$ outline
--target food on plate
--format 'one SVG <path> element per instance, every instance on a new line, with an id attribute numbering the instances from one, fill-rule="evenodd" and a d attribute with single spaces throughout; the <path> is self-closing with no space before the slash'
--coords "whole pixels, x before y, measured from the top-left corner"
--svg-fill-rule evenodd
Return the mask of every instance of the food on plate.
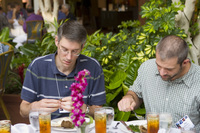
<path id="1" fill-rule="evenodd" d="M 130 127 L 132 131 L 136 132 L 140 132 L 139 126 L 137 125 L 129 125 L 129 127 Z"/>
<path id="2" fill-rule="evenodd" d="M 67 120 L 63 120 L 61 124 L 61 127 L 68 128 L 73 128 L 73 125 L 71 121 Z"/>
<path id="3" fill-rule="evenodd" d="M 147 125 L 129 125 L 129 127 L 133 130 L 131 131 L 143 133 L 147 133 Z"/>
<path id="4" fill-rule="evenodd" d="M 139 128 L 141 133 L 147 133 L 147 125 L 140 125 Z"/>
<path id="5" fill-rule="evenodd" d="M 71 117 L 62 117 L 64 118 L 60 118 L 52 120 L 51 125 L 51 126 L 56 127 L 60 127 L 69 128 L 73 128 L 74 126 L 70 118 Z"/>

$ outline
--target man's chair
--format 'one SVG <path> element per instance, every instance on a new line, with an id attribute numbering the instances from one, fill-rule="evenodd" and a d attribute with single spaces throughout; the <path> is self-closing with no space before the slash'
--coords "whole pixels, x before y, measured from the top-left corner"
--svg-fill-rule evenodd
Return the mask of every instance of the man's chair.
<path id="1" fill-rule="evenodd" d="M 0 102 L 1 108 L 2 108 L 5 115 L 7 119 L 10 119 L 10 116 L 8 111 L 3 101 L 2 97 L 4 93 L 5 89 L 5 84 L 7 76 L 7 75 L 9 68 L 12 57 L 14 53 L 14 51 L 12 45 L 11 45 L 7 43 L 3 43 L 3 41 L 0 45 Z"/>
<path id="2" fill-rule="evenodd" d="M 44 21 L 42 20 L 36 20 L 34 21 L 27 21 L 26 23 L 27 29 L 26 27 L 27 31 L 27 43 L 33 43 L 38 39 L 40 39 L 41 41 L 43 34 L 43 27 Z"/>

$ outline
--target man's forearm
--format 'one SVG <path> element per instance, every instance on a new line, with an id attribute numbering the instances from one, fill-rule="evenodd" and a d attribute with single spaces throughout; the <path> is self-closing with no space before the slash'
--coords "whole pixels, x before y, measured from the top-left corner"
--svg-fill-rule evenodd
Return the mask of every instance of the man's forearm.
<path id="1" fill-rule="evenodd" d="M 20 115 L 23 117 L 28 117 L 29 115 L 29 113 L 31 109 L 31 107 L 33 103 L 29 103 L 25 101 L 22 101 L 21 105 L 20 103 Z"/>
<path id="2" fill-rule="evenodd" d="M 94 114 L 95 108 L 99 108 L 103 106 L 95 105 L 91 105 L 93 106 L 89 106 L 89 115 L 93 117 L 94 119 Z"/>
<path id="3" fill-rule="evenodd" d="M 128 91 L 126 95 L 124 96 L 129 96 L 127 95 L 131 96 L 134 100 L 136 104 L 135 109 L 136 109 L 142 104 L 143 100 L 137 96 L 135 92 L 132 91 Z"/>

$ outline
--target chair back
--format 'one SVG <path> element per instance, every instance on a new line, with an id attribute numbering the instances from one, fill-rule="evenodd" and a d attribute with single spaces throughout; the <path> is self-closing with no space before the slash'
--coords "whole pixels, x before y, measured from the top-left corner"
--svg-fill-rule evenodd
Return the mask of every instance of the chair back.
<path id="1" fill-rule="evenodd" d="M 1 42 L 2 50 L 0 54 L 0 96 L 3 95 L 3 94 L 5 90 L 5 85 L 6 79 L 10 64 L 12 57 L 14 53 L 13 46 L 7 43 L 3 42 Z"/>
<path id="2" fill-rule="evenodd" d="M 43 20 L 36 20 L 34 21 L 26 21 L 27 29 L 26 27 L 27 31 L 27 42 L 30 41 L 35 41 L 37 39 L 42 39 L 43 33 L 43 29 L 42 31 L 44 22 Z"/>

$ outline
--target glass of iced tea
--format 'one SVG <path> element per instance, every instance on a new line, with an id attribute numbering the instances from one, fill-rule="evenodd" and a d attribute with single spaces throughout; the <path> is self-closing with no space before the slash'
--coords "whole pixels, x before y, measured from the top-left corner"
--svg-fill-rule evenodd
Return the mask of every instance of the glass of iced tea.
<path id="1" fill-rule="evenodd" d="M 104 108 L 96 108 L 94 113 L 95 125 L 95 129 L 96 133 L 106 133 L 106 109 Z"/>
<path id="2" fill-rule="evenodd" d="M 11 121 L 9 120 L 1 120 L 0 123 L 0 133 L 11 133 Z"/>
<path id="3" fill-rule="evenodd" d="M 40 111 L 39 114 L 39 119 L 40 133 L 51 133 L 51 113 L 49 112 Z"/>
<path id="4" fill-rule="evenodd" d="M 147 116 L 147 133 L 157 133 L 159 129 L 159 114 L 157 113 L 148 113 Z"/>

